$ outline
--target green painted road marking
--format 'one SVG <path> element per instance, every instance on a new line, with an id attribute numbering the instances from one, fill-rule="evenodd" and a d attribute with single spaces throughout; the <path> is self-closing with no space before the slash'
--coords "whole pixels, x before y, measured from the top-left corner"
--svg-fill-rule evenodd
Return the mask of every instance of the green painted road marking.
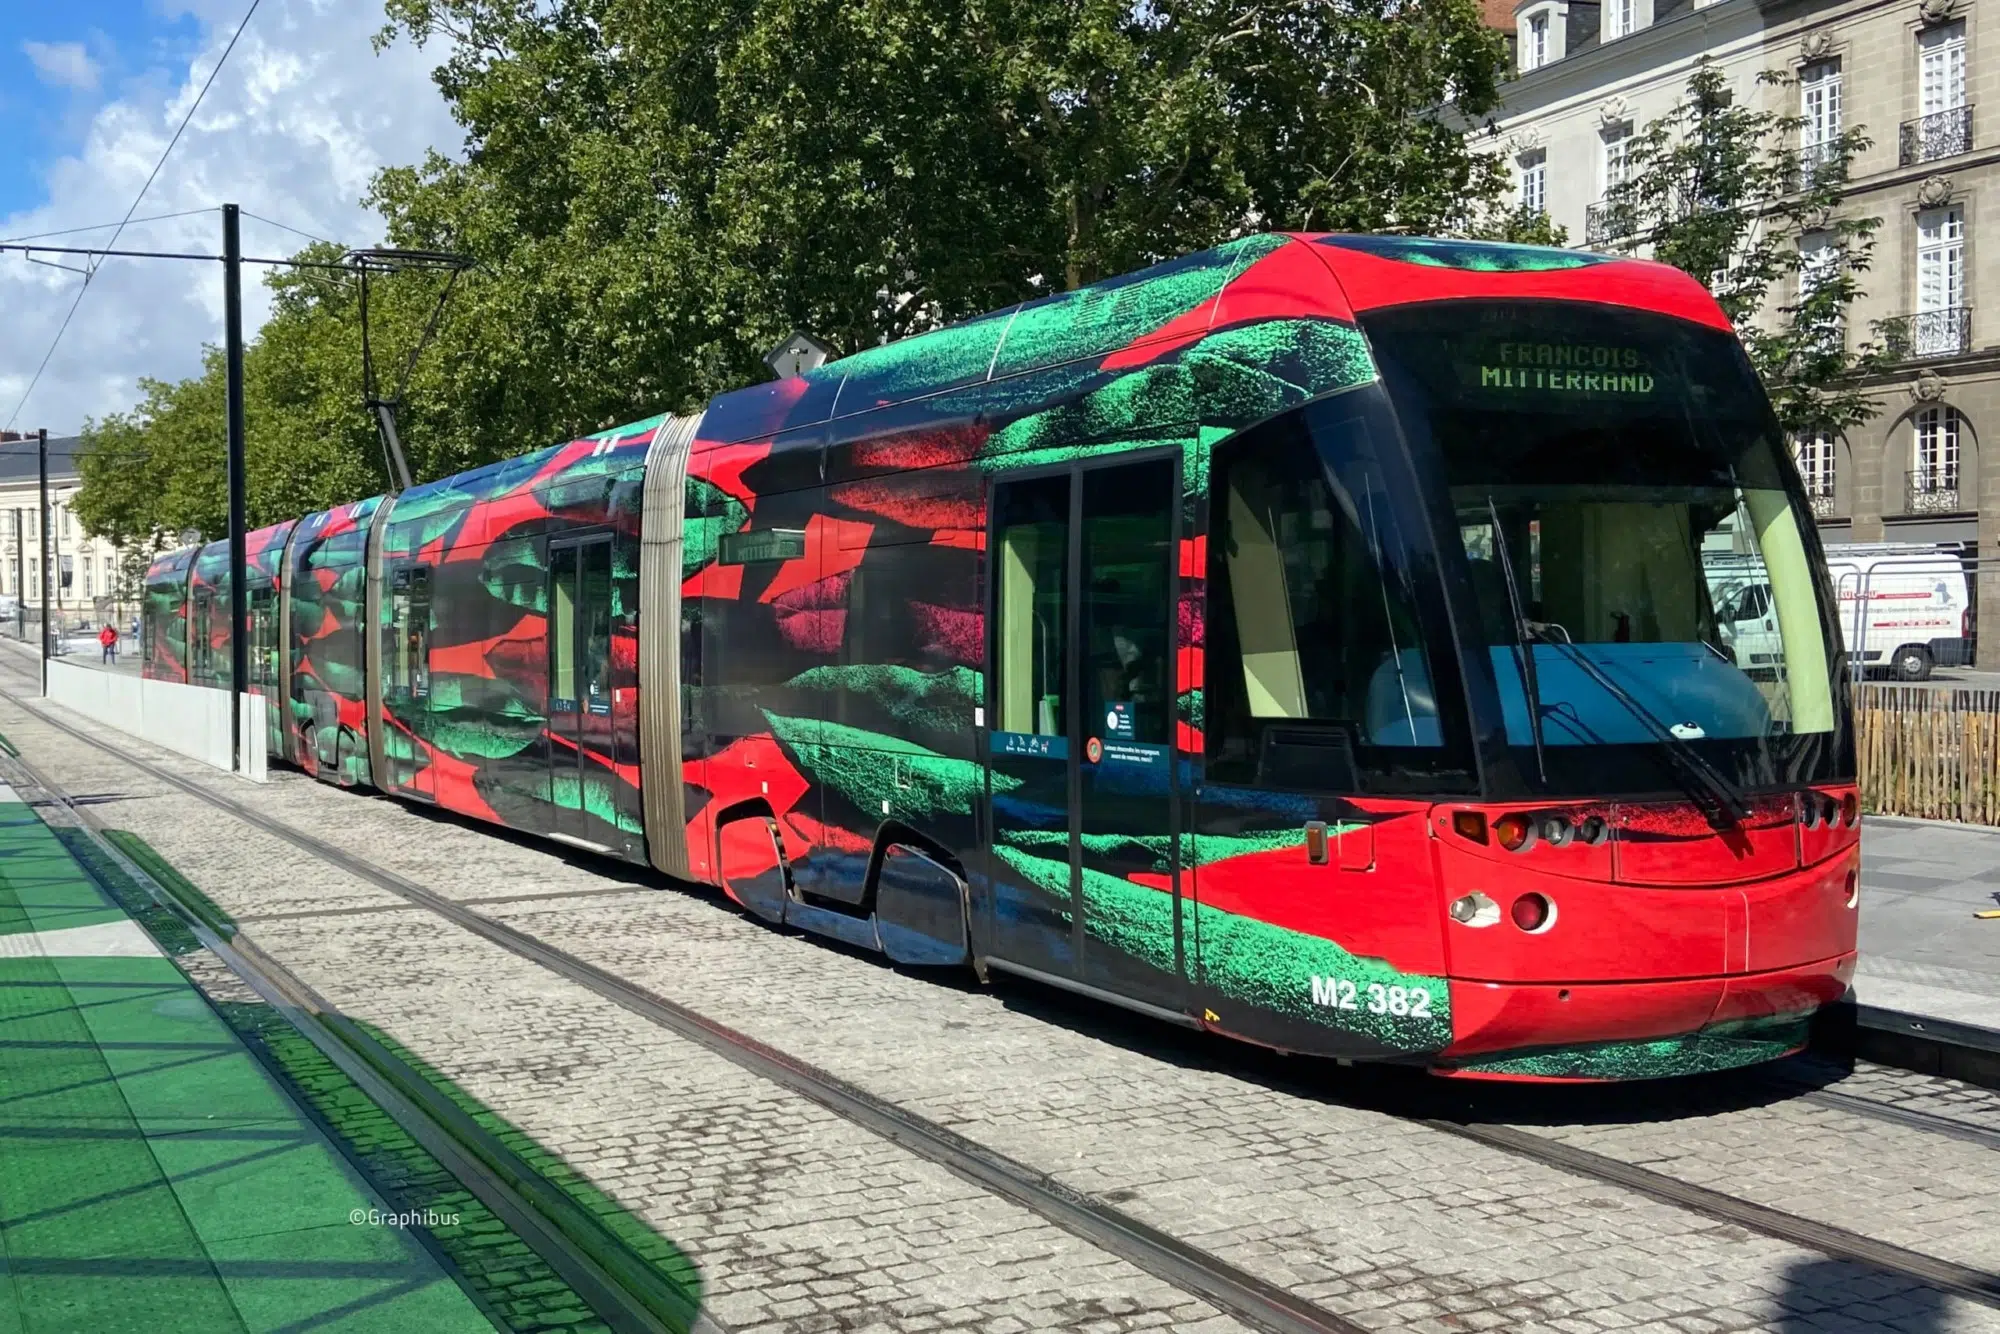
<path id="1" fill-rule="evenodd" d="M 165 954 L 144 937 L 52 831 L 18 800 L 0 799 L 0 940 L 14 946 L 0 960 L 0 1334 L 55 1334 L 119 1330 L 231 1334 L 303 1328 L 369 1334 L 418 1329 L 470 1334 L 493 1326 L 415 1237 L 399 1227 L 350 1224 L 351 1211 L 386 1208 Z"/>

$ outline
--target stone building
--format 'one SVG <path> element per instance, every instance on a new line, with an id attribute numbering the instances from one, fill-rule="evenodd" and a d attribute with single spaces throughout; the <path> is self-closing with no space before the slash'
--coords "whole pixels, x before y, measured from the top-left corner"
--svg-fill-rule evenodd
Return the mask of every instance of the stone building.
<path id="1" fill-rule="evenodd" d="M 1602 205 L 1607 188 L 1623 177 L 1630 137 L 1678 101 L 1693 63 L 1705 54 L 1723 71 L 1734 98 L 1805 119 L 1797 147 L 1804 159 L 1842 130 L 1862 129 L 1873 142 L 1852 161 L 1843 211 L 1882 220 L 1873 261 L 1842 335 L 1866 339 L 1878 320 L 1901 320 L 1907 349 L 1892 373 L 1866 384 L 1880 411 L 1864 427 L 1794 442 L 1825 541 L 1949 543 L 1977 570 L 1977 609 L 1988 626 L 2000 627 L 2000 300 L 2000 244 L 1980 244 L 1976 226 L 2000 220 L 2000 125 L 1978 105 L 2000 105 L 2000 50 L 1983 55 L 1989 0 L 1521 0 L 1514 6 L 1516 75 L 1491 121 L 1473 131 L 1481 147 L 1508 158 L 1520 202 L 1566 228 L 1572 244 L 1611 249 L 1618 219 Z M 2000 632 L 1978 644 L 1978 666 L 2000 668 Z M 1758 74 L 1775 68 L 1795 75 L 1793 85 L 1761 84 Z M 1816 239 L 1808 233 L 1797 240 L 1809 253 Z"/>
<path id="2" fill-rule="evenodd" d="M 48 441 L 50 505 L 49 549 L 52 557 L 54 596 L 52 603 L 66 623 L 100 623 L 106 615 L 128 620 L 137 608 L 136 598 L 120 586 L 120 550 L 108 542 L 85 534 L 69 506 L 81 483 L 75 459 L 80 438 L 63 436 Z M 35 609 L 42 605 L 42 540 L 39 512 L 40 471 L 36 438 L 0 436 L 0 594 Z"/>

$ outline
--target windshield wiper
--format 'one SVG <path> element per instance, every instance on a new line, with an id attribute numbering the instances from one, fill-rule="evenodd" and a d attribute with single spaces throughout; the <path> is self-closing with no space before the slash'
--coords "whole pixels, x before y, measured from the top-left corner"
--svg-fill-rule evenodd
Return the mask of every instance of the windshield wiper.
<path id="1" fill-rule="evenodd" d="M 1519 653 L 1518 662 L 1525 692 L 1531 736 L 1541 782 L 1545 788 L 1548 783 L 1542 717 L 1542 707 L 1538 685 L 1538 673 L 1523 604 L 1520 598 L 1516 577 L 1504 531 L 1493 496 L 1489 494 L 1489 508 L 1496 551 L 1502 570 L 1513 622 L 1516 627 Z"/>
<path id="2" fill-rule="evenodd" d="M 1695 749 L 1572 644 L 1558 640 L 1524 621 L 1521 628 L 1524 641 L 1546 643 L 1560 651 L 1633 715 L 1665 745 L 1668 758 L 1689 783 L 1686 789 L 1712 825 L 1720 830 L 1725 817 L 1733 827 L 1741 828 L 1752 814 L 1746 797 L 1733 783 L 1704 759 Z"/>

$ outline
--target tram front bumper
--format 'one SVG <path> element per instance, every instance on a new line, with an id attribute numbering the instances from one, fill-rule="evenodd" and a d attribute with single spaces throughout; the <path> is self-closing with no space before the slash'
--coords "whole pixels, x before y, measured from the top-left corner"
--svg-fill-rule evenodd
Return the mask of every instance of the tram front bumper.
<path id="1" fill-rule="evenodd" d="M 1454 1042 L 1433 1060 L 1436 1072 L 1457 1077 L 1514 1080 L 1594 1081 L 1657 1078 L 1733 1068 L 1781 1057 L 1804 1046 L 1813 1013 L 1844 995 L 1853 976 L 1856 954 L 1851 951 L 1820 960 L 1767 971 L 1688 979 L 1559 984 L 1452 981 Z"/>

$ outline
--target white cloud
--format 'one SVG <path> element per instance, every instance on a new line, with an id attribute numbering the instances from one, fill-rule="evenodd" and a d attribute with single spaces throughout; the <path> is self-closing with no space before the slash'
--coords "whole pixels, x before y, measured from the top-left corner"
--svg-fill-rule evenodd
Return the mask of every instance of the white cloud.
<path id="1" fill-rule="evenodd" d="M 42 81 L 52 86 L 88 91 L 97 88 L 101 70 L 80 42 L 47 43 L 35 41 L 23 41 L 22 48 Z"/>
<path id="2" fill-rule="evenodd" d="M 352 246 L 379 242 L 381 222 L 360 200 L 378 167 L 419 161 L 429 146 L 455 152 L 463 138 L 429 78 L 432 58 L 402 42 L 377 57 L 369 41 L 384 21 L 377 5 L 346 0 L 265 0 L 137 213 L 140 218 L 237 202 L 245 210 Z M 84 421 L 134 404 L 139 377 L 176 379 L 199 371 L 202 344 L 222 337 L 220 265 L 110 258 L 102 266 L 53 360 L 14 427 L 70 433 Z M 240 20 L 241 7 L 203 1 L 191 7 L 203 30 L 199 55 L 176 77 L 139 84 L 97 110 L 81 147 L 46 170 L 46 203 L 0 219 L 0 239 L 118 220 L 124 215 Z M 0 423 L 13 412 L 82 280 L 75 275 L 0 255 Z M 129 227 L 119 248 L 219 252 L 219 213 Z M 301 238 L 247 218 L 243 222 L 246 254 L 284 256 L 303 243 Z M 245 331 L 260 327 L 270 308 L 256 269 L 245 271 Z M 51 243 L 109 238 L 109 231 Z"/>

